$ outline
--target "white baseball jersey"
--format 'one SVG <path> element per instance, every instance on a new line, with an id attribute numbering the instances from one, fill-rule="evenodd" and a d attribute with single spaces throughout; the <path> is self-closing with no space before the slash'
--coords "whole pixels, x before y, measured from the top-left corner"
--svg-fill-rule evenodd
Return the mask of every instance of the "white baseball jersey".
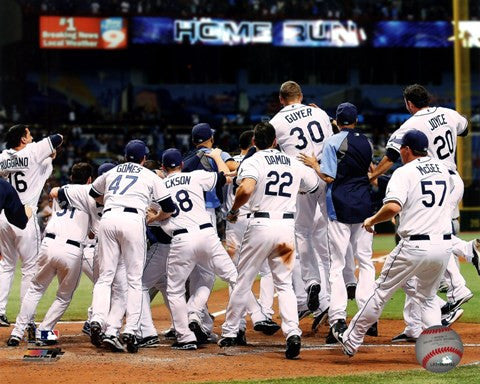
<path id="1" fill-rule="evenodd" d="M 52 218 L 47 225 L 46 232 L 57 234 L 65 234 L 65 228 L 68 228 L 68 236 L 69 238 L 83 243 L 87 241 L 88 232 L 90 229 L 93 233 L 97 233 L 99 220 L 98 208 L 96 202 L 89 194 L 91 186 L 86 184 L 82 185 L 73 185 L 64 185 L 62 189 L 68 202 L 68 206 L 61 208 L 56 200 L 54 200 Z"/>
<path id="2" fill-rule="evenodd" d="M 280 152 L 275 149 L 265 149 L 257 152 L 241 164 L 237 178 L 239 183 L 246 178 L 250 178 L 255 179 L 257 184 L 249 200 L 250 204 L 250 209 L 252 212 L 261 211 L 296 212 L 296 198 L 298 191 L 305 192 L 309 192 L 315 190 L 319 184 L 319 179 L 315 172 L 311 168 L 307 167 L 292 157 Z"/>
<path id="3" fill-rule="evenodd" d="M 238 187 L 238 186 L 237 182 L 225 185 L 225 196 L 224 201 L 225 213 L 227 213 L 231 208 L 232 207 L 236 191 Z M 239 165 L 242 161 L 244 159 L 245 155 L 237 155 L 233 157 L 233 160 L 239 163 Z M 248 210 L 247 205 L 240 207 L 240 215 L 248 213 Z"/>
<path id="4" fill-rule="evenodd" d="M 5 149 L 0 155 L 0 172 L 4 175 L 8 175 L 8 179 L 17 191 L 23 204 L 27 204 L 36 212 L 39 198 L 45 183 L 52 171 L 52 158 L 50 156 L 55 150 L 49 138 L 47 137 L 38 142 L 33 142 L 26 145 L 27 146 L 19 151 L 12 149 Z"/>
<path id="5" fill-rule="evenodd" d="M 92 188 L 98 195 L 104 195 L 104 211 L 109 209 L 118 208 L 134 208 L 144 215 L 148 206 L 152 200 L 156 202 L 163 200 L 170 197 L 163 180 L 150 170 L 138 164 L 130 162 L 126 162 L 115 167 L 98 177 L 92 184 Z"/>
<path id="6" fill-rule="evenodd" d="M 421 110 L 416 113 L 400 126 L 391 136 L 386 147 L 400 152 L 401 140 L 404 134 L 411 129 L 416 129 L 422 131 L 427 137 L 429 142 L 428 155 L 433 158 L 441 160 L 445 163 L 449 170 L 456 171 L 455 156 L 457 136 L 463 133 L 467 127 L 468 123 L 467 119 L 454 110 L 442 107 L 430 107 Z"/>
<path id="7" fill-rule="evenodd" d="M 308 106 L 301 104 L 293 104 L 286 106 L 273 117 L 270 122 L 275 128 L 277 140 L 281 150 L 291 156 L 295 156 L 301 152 L 311 155 L 313 152 L 317 159 L 320 159 L 323 148 L 323 143 L 325 139 L 333 134 L 332 128 L 329 117 L 323 109 Z"/>
<path id="8" fill-rule="evenodd" d="M 192 172 L 184 173 L 181 172 L 169 174 L 164 180 L 167 189 L 178 207 L 169 219 L 165 221 L 165 226 L 162 221 L 162 227 L 167 234 L 171 235 L 173 230 L 186 228 L 197 227 L 202 224 L 211 222 L 211 217 L 205 207 L 205 201 L 204 192 L 214 190 L 217 182 L 217 172 L 209 172 L 202 170 L 197 170 Z"/>
<path id="9" fill-rule="evenodd" d="M 452 185 L 449 171 L 441 161 L 427 157 L 421 157 L 395 170 L 387 186 L 386 195 L 384 199 L 384 203 L 393 201 L 399 203 L 402 208 L 400 215 L 400 224 L 397 230 L 398 234 L 402 237 L 425 234 L 438 235 L 451 233 L 450 209 L 449 202 Z"/>

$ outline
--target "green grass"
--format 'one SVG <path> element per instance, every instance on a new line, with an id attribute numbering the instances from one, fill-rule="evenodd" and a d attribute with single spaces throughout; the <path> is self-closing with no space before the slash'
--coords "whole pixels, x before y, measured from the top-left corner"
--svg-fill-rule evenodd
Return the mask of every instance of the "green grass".
<path id="1" fill-rule="evenodd" d="M 431 384 L 473 384 L 479 383 L 480 372 L 480 368 L 476 366 L 456 368 L 449 372 L 442 374 L 437 374 L 424 370 L 415 370 L 399 372 L 390 372 L 371 374 L 373 373 L 343 376 L 321 377 L 306 377 L 282 379 L 278 379 L 239 381 L 228 381 L 229 384 L 241 384 L 245 383 L 254 384 L 258 383 L 281 384 L 285 384 L 293 382 L 297 384 L 369 384 Z M 222 384 L 228 382 L 212 382 L 208 384 Z"/>
<path id="2" fill-rule="evenodd" d="M 93 285 L 84 274 L 75 293 L 71 304 L 62 320 L 84 320 L 86 317 L 87 309 L 91 302 L 91 296 Z M 386 307 L 381 318 L 390 319 L 401 319 L 404 300 L 404 295 L 402 291 L 398 291 L 393 297 Z M 13 285 L 7 308 L 7 317 L 13 322 L 19 310 L 19 296 L 20 268 L 17 269 Z M 461 263 L 461 269 L 469 287 L 472 291 L 476 298 L 480 298 L 480 289 L 479 278 L 471 264 Z M 40 302 L 37 311 L 37 319 L 42 319 L 54 299 L 58 284 L 55 278 Z M 378 235 L 374 237 L 374 251 L 386 254 L 392 250 L 395 246 L 394 236 L 388 235 Z M 480 318 L 480 306 L 474 304 L 479 302 L 474 299 L 462 306 L 466 309 L 461 321 L 474 322 Z M 461 237 L 467 241 L 480 236 L 478 233 L 464 233 Z M 353 316 L 357 309 L 354 303 L 350 300 L 348 308 L 348 315 Z M 217 279 L 213 290 L 221 289 L 226 287 L 227 284 Z M 161 295 L 157 295 L 152 305 L 161 305 L 163 302 Z"/>

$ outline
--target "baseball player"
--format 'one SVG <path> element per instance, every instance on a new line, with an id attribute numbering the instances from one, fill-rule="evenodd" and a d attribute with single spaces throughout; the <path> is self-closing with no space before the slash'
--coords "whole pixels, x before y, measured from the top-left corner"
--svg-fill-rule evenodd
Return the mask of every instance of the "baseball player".
<path id="1" fill-rule="evenodd" d="M 195 151 L 185 157 L 182 172 L 190 172 L 194 170 L 203 170 L 211 172 L 216 172 L 218 171 L 226 173 L 234 170 L 238 167 L 238 163 L 234 161 L 228 153 L 224 152 L 217 148 L 213 150 L 215 131 L 206 123 L 198 123 L 192 129 L 192 141 L 195 146 Z M 189 317 L 198 321 L 203 317 L 205 321 L 203 325 L 210 333 L 213 327 L 213 321 L 207 317 L 208 313 L 208 307 L 198 307 L 198 303 L 206 303 L 214 284 L 215 278 L 213 271 L 200 265 L 196 265 L 189 278 Z M 221 189 L 216 190 L 207 191 L 205 195 L 205 202 L 207 210 L 211 217 L 211 222 L 215 230 L 217 230 L 217 211 L 221 206 L 223 194 Z M 211 156 L 213 152 L 219 152 L 220 158 L 216 159 Z"/>
<path id="2" fill-rule="evenodd" d="M 246 297 L 249 292 L 263 262 L 267 260 L 271 270 L 278 298 L 283 332 L 286 337 L 286 358 L 292 359 L 299 355 L 301 346 L 301 332 L 298 322 L 297 303 L 292 284 L 292 272 L 295 259 L 294 232 L 295 202 L 299 190 L 312 194 L 319 186 L 319 179 L 312 170 L 304 166 L 297 160 L 275 149 L 277 144 L 274 127 L 269 123 L 256 124 L 254 135 L 254 143 L 258 150 L 254 155 L 242 162 L 237 178 L 240 182 L 228 219 L 234 222 L 238 217 L 240 207 L 248 203 L 251 213 L 240 251 L 238 269 L 239 275 L 237 283 L 232 291 L 226 312 L 226 318 L 222 328 L 222 337 L 218 343 L 220 347 L 228 347 L 236 345 L 236 338 L 242 317 L 246 307 Z"/>
<path id="3" fill-rule="evenodd" d="M 53 330 L 56 324 L 61 318 L 69 305 L 80 278 L 82 269 L 83 246 L 90 230 L 96 231 L 98 218 L 95 201 L 89 195 L 90 186 L 80 184 L 90 184 L 92 180 L 92 167 L 86 163 L 77 163 L 72 167 L 71 184 L 60 189 L 56 188 L 52 189 L 50 197 L 54 198 L 52 216 L 47 225 L 39 254 L 38 269 L 24 297 L 15 325 L 6 346 L 18 346 L 30 319 L 33 317 L 38 303 L 53 279 L 57 277 L 59 283 L 55 299 L 46 314 L 42 322 L 36 329 L 36 345 L 48 345 L 57 343 L 57 337 Z"/>
<path id="4" fill-rule="evenodd" d="M 140 321 L 142 296 L 142 274 L 146 256 L 145 221 L 146 209 L 152 200 L 160 205 L 166 217 L 175 211 L 175 206 L 161 178 L 142 166 L 146 159 L 147 149 L 145 143 L 139 140 L 132 140 L 125 146 L 125 157 L 127 162 L 119 165 L 97 178 L 92 185 L 90 192 L 91 196 L 95 198 L 103 196 L 104 208 L 99 227 L 98 240 L 99 277 L 93 291 L 93 313 L 91 325 L 91 335 L 92 343 L 99 344 L 110 307 L 111 288 L 120 260 L 125 263 L 128 286 L 126 314 L 126 322 L 121 339 L 128 352 L 133 353 L 138 352 L 137 334 Z"/>
<path id="5" fill-rule="evenodd" d="M 25 229 L 20 229 L 10 224 L 4 215 L 0 215 L 0 252 L 2 256 L 0 263 L 0 326 L 10 326 L 6 316 L 6 306 L 18 258 L 22 261 L 22 278 L 20 292 L 21 301 L 36 271 L 36 264 L 41 237 L 36 216 L 38 201 L 45 182 L 52 172 L 52 158 L 55 153 L 55 148 L 61 145 L 63 139 L 61 135 L 54 134 L 35 143 L 27 125 L 18 124 L 11 127 L 6 134 L 6 149 L 0 155 L 0 173 L 8 176 L 8 180 L 16 190 L 22 203 L 31 207 L 33 214 Z"/>
<path id="6" fill-rule="evenodd" d="M 198 344 L 206 342 L 206 335 L 198 321 L 193 322 L 189 320 L 188 308 L 185 299 L 185 282 L 197 263 L 206 269 L 214 271 L 218 276 L 231 285 L 235 283 L 237 276 L 237 272 L 233 263 L 222 245 L 210 220 L 210 216 L 205 207 L 205 201 L 204 192 L 214 190 L 223 186 L 227 180 L 223 173 L 209 172 L 198 170 L 186 173 L 182 172 L 183 162 L 181 153 L 176 149 L 172 148 L 165 151 L 162 156 L 162 162 L 167 174 L 164 180 L 167 189 L 176 201 L 177 207 L 175 211 L 162 227 L 172 238 L 169 255 L 167 261 L 167 296 L 177 337 L 177 341 L 172 345 L 172 349 L 187 350 L 196 350 Z M 201 308 L 205 307 L 206 301 L 197 305 Z"/>
<path id="7" fill-rule="evenodd" d="M 279 99 L 283 107 L 269 122 L 275 127 L 278 144 L 281 150 L 287 154 L 296 157 L 300 152 L 312 154 L 320 161 L 324 140 L 333 134 L 332 127 L 329 117 L 322 109 L 302 104 L 303 96 L 300 86 L 295 81 L 287 81 L 280 86 Z M 322 187 L 317 189 L 317 194 L 305 195 L 299 194 L 297 198 L 297 212 L 295 224 L 296 248 L 300 258 L 302 269 L 302 274 L 308 294 L 308 307 L 312 312 L 319 308 L 320 279 L 318 262 L 313 247 L 313 222 L 316 205 L 320 203 L 322 216 L 324 232 L 322 239 L 326 244 L 326 211 L 324 203 L 325 199 L 324 193 L 325 189 Z"/>
<path id="8" fill-rule="evenodd" d="M 260 270 L 260 292 L 258 302 L 254 301 L 250 302 L 248 308 L 254 326 L 254 330 L 262 332 L 267 335 L 272 335 L 280 329 L 279 325 L 271 319 L 274 312 L 272 308 L 274 297 L 274 292 L 273 281 L 270 269 L 266 261 Z M 234 223 L 227 221 L 225 233 L 226 241 L 226 249 L 236 266 L 238 263 L 238 257 L 242 241 L 248 222 L 247 216 L 250 212 L 247 206 L 241 206 L 238 220 Z M 239 138 L 239 146 L 241 150 L 240 154 L 232 158 L 239 164 L 243 161 L 253 146 L 253 129 L 242 133 Z M 235 182 L 225 186 L 226 191 L 224 201 L 224 210 L 226 214 L 231 208 L 238 186 Z M 245 331 L 246 325 L 242 320 L 237 342 L 245 337 Z M 246 344 L 246 340 L 244 340 L 241 344 Z"/>
<path id="9" fill-rule="evenodd" d="M 356 128 L 357 116 L 357 108 L 349 102 L 338 105 L 336 113 L 336 119 L 340 132 L 330 137 L 325 142 L 320 165 L 315 158 L 300 153 L 299 158 L 315 169 L 318 175 L 328 184 L 326 196 L 328 215 L 328 234 L 331 264 L 329 276 L 330 290 L 330 306 L 328 312 L 328 317 L 331 330 L 335 328 L 339 331 L 346 328 L 347 291 L 343 276 L 349 244 L 351 244 L 353 252 L 359 263 L 359 279 L 356 291 L 356 301 L 360 309 L 372 292 L 375 276 L 375 270 L 371 259 L 373 235 L 362 228 L 363 220 L 373 214 L 370 186 L 367 174 L 372 160 L 373 150 L 371 142 Z"/>
<path id="10" fill-rule="evenodd" d="M 403 93 L 406 109 L 413 115 L 393 133 L 388 141 L 385 155 L 370 176 L 371 181 L 387 171 L 400 156 L 400 145 L 402 136 L 410 129 L 417 129 L 423 132 L 429 139 L 428 155 L 443 162 L 452 176 L 454 188 L 451 195 L 450 204 L 454 230 L 459 216 L 458 205 L 463 196 L 464 186 L 463 181 L 457 171 L 455 159 L 457 136 L 464 136 L 468 134 L 467 119 L 454 110 L 442 107 L 430 107 L 431 96 L 425 88 L 417 83 L 406 87 Z M 446 313 L 454 310 L 473 296 L 471 291 L 467 287 L 452 254 L 452 259 L 447 266 L 445 279 L 449 287 L 448 299 L 449 304 L 443 311 Z M 467 259 L 471 260 L 473 256 L 473 246 L 466 243 L 463 247 L 467 250 L 464 254 Z M 456 238 L 455 242 L 463 241 Z M 411 299 L 408 294 L 406 300 Z"/>
<path id="11" fill-rule="evenodd" d="M 347 330 L 343 332 L 334 328 L 333 334 L 342 345 L 345 354 L 352 357 L 361 345 L 365 334 L 369 327 L 378 320 L 385 305 L 395 292 L 414 276 L 418 278 L 417 295 L 422 305 L 422 318 L 425 328 L 441 324 L 441 311 L 436 303 L 435 296 L 441 279 L 451 254 L 450 192 L 452 183 L 448 168 L 440 161 L 428 156 L 428 137 L 419 130 L 410 130 L 403 135 L 400 144 L 401 158 L 405 165 L 396 170 L 389 181 L 383 207 L 374 215 L 366 219 L 363 225 L 367 231 L 372 232 L 375 224 L 389 220 L 399 213 L 400 219 L 398 233 L 402 238 L 399 243 L 389 255 L 375 284 L 374 292 L 350 322 Z"/>
<path id="12" fill-rule="evenodd" d="M 83 249 L 82 270 L 94 285 L 98 278 L 97 242 L 97 238 L 95 235 L 93 239 L 87 238 Z M 89 336 L 90 336 L 90 324 L 92 313 L 92 307 L 90 306 L 87 312 L 87 319 L 82 328 L 82 332 Z M 100 176 L 104 173 L 113 168 L 117 164 L 107 162 L 100 165 L 97 171 L 97 176 Z M 103 204 L 96 202 L 97 214 L 99 218 L 101 218 L 103 209 Z M 112 296 L 115 296 L 115 291 L 116 293 L 119 289 L 118 285 L 115 280 L 112 286 Z M 125 284 L 122 284 L 121 290 L 123 293 Z"/>

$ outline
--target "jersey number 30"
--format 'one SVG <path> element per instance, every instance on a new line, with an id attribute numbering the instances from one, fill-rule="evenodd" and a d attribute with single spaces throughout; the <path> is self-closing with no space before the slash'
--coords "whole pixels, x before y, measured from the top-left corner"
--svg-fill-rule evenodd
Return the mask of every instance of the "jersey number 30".
<path id="1" fill-rule="evenodd" d="M 321 127 L 320 123 L 316 121 L 310 121 L 307 125 L 307 129 L 311 140 L 315 143 L 321 143 L 324 139 L 324 134 Z M 299 127 L 295 127 L 290 130 L 290 135 L 296 134 L 299 142 L 295 147 L 300 150 L 304 149 L 308 146 L 308 141 L 303 129 Z"/>

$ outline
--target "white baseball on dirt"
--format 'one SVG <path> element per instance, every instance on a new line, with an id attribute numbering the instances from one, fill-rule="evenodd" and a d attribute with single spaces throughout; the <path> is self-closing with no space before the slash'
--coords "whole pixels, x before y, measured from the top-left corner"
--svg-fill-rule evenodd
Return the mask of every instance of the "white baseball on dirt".
<path id="1" fill-rule="evenodd" d="M 448 327 L 440 326 L 433 326 L 423 331 L 419 338 L 417 339 L 415 347 L 416 355 L 417 360 L 422 367 L 432 372 L 439 373 L 447 372 L 457 366 L 463 355 L 463 344 L 460 337 L 455 331 Z"/>

